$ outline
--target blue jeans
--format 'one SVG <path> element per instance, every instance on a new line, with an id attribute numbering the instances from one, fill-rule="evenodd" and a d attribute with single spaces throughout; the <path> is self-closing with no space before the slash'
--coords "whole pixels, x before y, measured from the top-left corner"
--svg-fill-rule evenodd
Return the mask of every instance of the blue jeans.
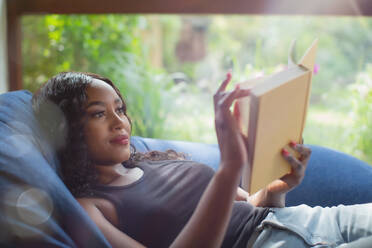
<path id="1" fill-rule="evenodd" d="M 288 248 L 315 247 L 319 248 L 328 247 L 343 247 L 342 245 L 368 236 L 372 236 L 372 203 L 364 204 L 347 206 L 341 205 L 329 208 L 315 207 L 310 207 L 306 205 L 301 205 L 293 207 L 279 208 L 272 208 L 267 216 L 256 229 L 254 236 L 253 248 L 263 248 L 290 247 Z"/>

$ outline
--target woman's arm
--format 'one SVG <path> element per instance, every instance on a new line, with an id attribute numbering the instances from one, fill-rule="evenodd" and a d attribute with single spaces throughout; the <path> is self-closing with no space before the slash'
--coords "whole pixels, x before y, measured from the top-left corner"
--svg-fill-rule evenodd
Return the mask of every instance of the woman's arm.
<path id="1" fill-rule="evenodd" d="M 242 90 L 238 88 L 230 92 L 225 91 L 226 87 L 232 75 L 228 74 L 227 78 L 222 84 L 214 96 L 215 120 L 215 127 L 219 146 L 221 153 L 221 162 L 218 170 L 215 174 L 203 195 L 195 211 L 190 220 L 172 245 L 172 247 L 220 247 L 224 237 L 231 214 L 233 202 L 236 195 L 236 190 L 238 186 L 243 166 L 248 166 L 247 153 L 243 137 L 239 131 L 236 120 L 229 109 L 235 99 L 249 95 L 249 90 Z"/>
<path id="2" fill-rule="evenodd" d="M 190 220 L 172 245 L 171 247 L 220 247 L 224 237 L 230 217 L 236 188 L 239 180 L 239 176 L 236 176 L 235 173 L 230 173 L 225 170 L 221 170 L 216 173 L 202 197 L 193 215 Z"/>

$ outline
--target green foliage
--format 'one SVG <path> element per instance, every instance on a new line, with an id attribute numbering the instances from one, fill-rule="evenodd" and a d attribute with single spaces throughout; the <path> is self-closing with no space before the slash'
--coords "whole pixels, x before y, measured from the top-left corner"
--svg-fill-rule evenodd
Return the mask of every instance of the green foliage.
<path id="1" fill-rule="evenodd" d="M 170 90 L 173 85 L 171 81 L 165 75 L 157 73 L 158 75 L 150 70 L 141 70 L 134 75 L 137 77 L 132 79 L 135 84 L 127 83 L 123 83 L 119 85 L 119 88 L 128 103 L 128 113 L 133 122 L 133 128 L 132 133 L 137 136 L 156 138 L 164 138 L 167 130 L 165 124 L 169 113 L 171 109 L 172 95 L 170 94 Z M 132 71 L 140 69 L 141 68 L 127 68 Z M 126 74 L 125 71 L 120 73 Z"/>
<path id="2" fill-rule="evenodd" d="M 179 67 L 179 63 L 174 53 L 176 45 L 179 39 L 179 32 L 176 32 L 180 29 L 181 25 L 181 19 L 175 16 L 163 16 L 161 19 L 161 24 L 163 32 L 163 42 L 162 46 L 165 48 L 163 52 L 163 57 L 164 55 L 163 61 L 165 66 L 169 72 L 180 71 Z"/>
<path id="3" fill-rule="evenodd" d="M 280 64 L 285 64 L 288 57 L 289 46 L 292 40 L 297 39 L 297 52 L 299 59 L 315 38 L 319 39 L 319 46 L 317 57 L 317 63 L 320 67 L 320 73 L 313 80 L 312 95 L 312 103 L 320 103 L 332 107 L 328 102 L 324 94 L 330 91 L 341 89 L 355 80 L 356 73 L 364 67 L 365 63 L 372 60 L 372 35 L 370 31 L 372 27 L 372 18 L 337 17 L 269 16 L 212 16 L 213 21 L 209 31 L 210 52 L 219 54 L 217 61 L 227 57 L 237 58 L 242 70 L 248 63 L 257 70 L 262 70 L 268 68 L 273 68 Z"/>
<path id="4" fill-rule="evenodd" d="M 141 49 L 138 35 L 134 32 L 138 27 L 139 17 L 135 16 L 93 15 L 48 15 L 43 17 L 28 16 L 23 18 L 24 32 L 24 39 L 28 42 L 23 42 L 23 48 L 25 84 L 25 88 L 33 90 L 39 86 L 46 79 L 59 72 L 71 70 L 78 71 L 90 71 L 109 76 L 112 70 L 112 65 L 119 62 L 124 67 L 128 64 L 138 63 L 138 58 L 141 54 Z"/>
<path id="5" fill-rule="evenodd" d="M 140 135 L 146 137 L 162 137 L 164 130 L 164 123 L 168 114 L 169 104 L 167 100 L 167 93 L 171 86 L 170 81 L 164 76 L 164 71 L 160 70 L 156 71 L 151 67 L 144 52 L 145 48 L 141 39 L 140 31 L 146 27 L 146 21 L 143 17 L 132 15 L 125 16 L 113 15 L 48 15 L 44 16 L 28 16 L 23 18 L 22 23 L 24 27 L 23 58 L 24 70 L 24 82 L 25 88 L 33 92 L 50 77 L 62 71 L 87 71 L 97 73 L 110 78 L 118 86 L 127 102 L 129 114 L 134 122 L 132 135 Z"/>
<path id="6" fill-rule="evenodd" d="M 372 108 L 371 110 L 372 102 L 372 64 L 368 64 L 366 70 L 358 74 L 357 80 L 354 84 L 350 86 L 353 94 L 354 122 L 354 126 L 352 135 L 351 139 L 354 151 L 359 157 L 371 163 L 372 163 Z"/>
<path id="7" fill-rule="evenodd" d="M 352 119 L 348 115 L 348 113 L 332 110 L 323 106 L 323 105 L 318 104 L 316 105 L 312 105 L 308 110 L 305 128 L 303 135 L 304 141 L 307 144 L 314 144 L 319 145 L 330 148 L 347 153 L 352 154 L 353 152 L 352 148 L 350 144 L 350 134 L 351 128 L 353 124 Z"/>

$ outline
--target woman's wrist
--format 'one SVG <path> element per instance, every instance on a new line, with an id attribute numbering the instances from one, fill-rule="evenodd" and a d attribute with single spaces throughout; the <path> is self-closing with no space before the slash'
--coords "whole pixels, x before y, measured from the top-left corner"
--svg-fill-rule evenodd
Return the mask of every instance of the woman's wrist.
<path id="1" fill-rule="evenodd" d="M 215 174 L 215 177 L 218 178 L 219 181 L 223 181 L 223 183 L 227 186 L 229 185 L 237 187 L 240 181 L 241 173 L 241 169 L 234 167 L 228 165 L 230 164 L 223 164 L 222 161 L 218 169 Z"/>
<path id="2" fill-rule="evenodd" d="M 286 193 L 274 193 L 267 190 L 266 191 L 266 204 L 264 204 L 268 207 L 279 207 L 277 208 L 285 207 L 285 201 Z"/>
<path id="3" fill-rule="evenodd" d="M 255 206 L 260 207 L 285 207 L 285 198 L 286 194 L 284 193 L 280 194 L 271 192 L 264 188 L 256 193 L 249 197 L 248 202 Z"/>

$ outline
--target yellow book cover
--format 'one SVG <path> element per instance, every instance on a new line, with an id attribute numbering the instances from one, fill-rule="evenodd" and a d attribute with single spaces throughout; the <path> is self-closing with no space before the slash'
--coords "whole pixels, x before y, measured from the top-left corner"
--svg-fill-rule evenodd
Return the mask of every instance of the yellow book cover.
<path id="1" fill-rule="evenodd" d="M 312 73 L 314 66 L 317 47 L 317 40 L 312 44 L 298 64 L 291 62 L 287 69 L 270 76 L 240 83 L 240 88 L 251 88 L 251 96 L 238 100 L 241 117 L 240 122 L 243 134 L 248 135 L 248 159 L 252 169 L 250 174 L 248 168 L 243 168 L 242 181 L 242 187 L 251 194 L 255 193 L 266 186 L 271 182 L 281 177 L 290 172 L 290 167 L 287 161 L 282 157 L 281 152 L 282 148 L 288 145 L 289 141 L 301 142 L 306 119 L 306 116 L 311 88 Z"/>

